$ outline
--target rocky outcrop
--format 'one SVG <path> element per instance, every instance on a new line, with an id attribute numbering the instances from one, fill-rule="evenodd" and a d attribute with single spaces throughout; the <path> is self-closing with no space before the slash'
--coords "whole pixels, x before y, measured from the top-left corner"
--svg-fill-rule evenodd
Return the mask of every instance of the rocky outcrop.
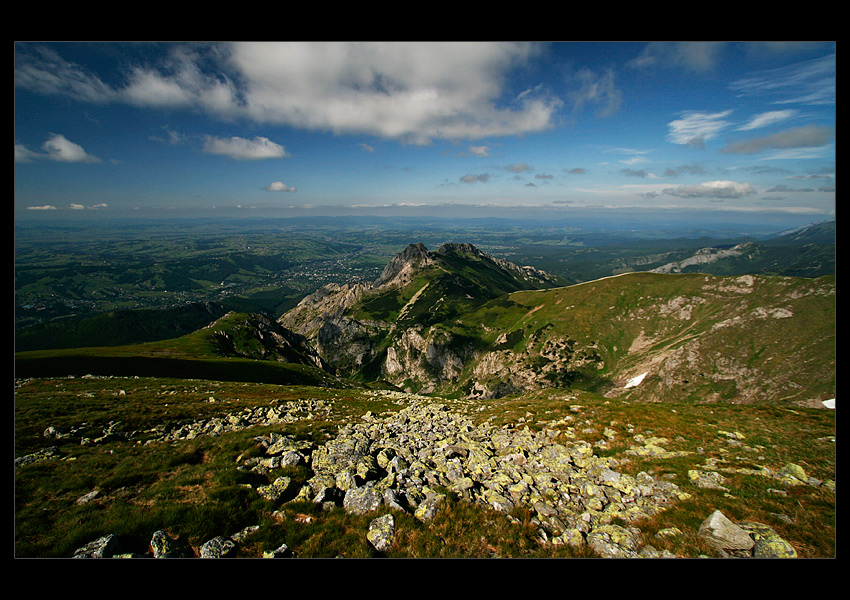
<path id="1" fill-rule="evenodd" d="M 386 354 L 382 367 L 383 378 L 407 391 L 426 394 L 433 392 L 442 385 L 456 383 L 474 352 L 474 346 L 470 343 L 466 343 L 445 330 L 435 327 L 413 326 L 403 331 L 386 350 Z"/>
<path id="2" fill-rule="evenodd" d="M 558 544 L 586 544 L 599 547 L 604 556 L 636 556 L 641 543 L 638 534 L 621 527 L 614 532 L 610 523 L 615 520 L 628 522 L 662 512 L 670 503 L 689 496 L 671 482 L 658 480 L 644 472 L 634 476 L 617 471 L 617 460 L 595 456 L 590 443 L 561 440 L 556 430 L 504 429 L 487 424 L 479 425 L 437 403 L 424 398 L 381 420 L 366 414 L 364 422 L 342 427 L 337 437 L 314 449 L 309 458 L 314 475 L 294 498 L 342 507 L 359 515 L 385 506 L 409 512 L 425 522 L 439 513 L 444 488 L 471 502 L 480 503 L 507 514 L 520 505 L 532 511 L 542 540 Z"/>
<path id="3" fill-rule="evenodd" d="M 253 313 L 237 314 L 231 312 L 206 327 L 213 330 L 213 335 L 219 347 L 219 352 L 227 356 L 236 356 L 261 360 L 271 360 L 296 364 L 307 364 L 326 370 L 327 366 L 321 357 L 308 342 L 307 338 L 284 327 L 265 315 Z"/>
<path id="4" fill-rule="evenodd" d="M 358 372 L 375 358 L 379 351 L 379 342 L 391 327 L 387 324 L 377 321 L 363 321 L 343 316 L 332 316 L 323 318 L 315 334 L 315 341 L 317 350 L 320 356 L 327 357 L 327 362 L 337 375 L 354 374 Z"/>
<path id="5" fill-rule="evenodd" d="M 751 242 L 746 242 L 730 248 L 717 248 L 711 247 L 703 248 L 694 253 L 692 256 L 682 260 L 668 263 L 653 269 L 649 272 L 658 273 L 681 273 L 686 271 L 688 267 L 709 264 L 725 259 L 745 256 L 751 258 L 758 253 L 758 249 L 757 245 Z"/>

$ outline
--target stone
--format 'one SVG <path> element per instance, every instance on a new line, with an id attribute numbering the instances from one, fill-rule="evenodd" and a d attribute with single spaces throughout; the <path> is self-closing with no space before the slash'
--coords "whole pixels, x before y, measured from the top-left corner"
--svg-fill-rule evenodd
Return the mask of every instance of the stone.
<path id="1" fill-rule="evenodd" d="M 587 535 L 587 545 L 604 558 L 634 558 L 638 557 L 637 551 L 639 544 L 637 536 L 622 526 L 610 524 L 593 528 Z"/>
<path id="2" fill-rule="evenodd" d="M 371 521 L 367 535 L 367 539 L 374 548 L 380 552 L 385 552 L 392 546 L 395 530 L 395 524 L 393 515 L 388 513 Z"/>
<path id="3" fill-rule="evenodd" d="M 263 558 L 287 558 L 292 557 L 292 551 L 286 544 L 282 544 L 273 550 L 263 552 Z"/>
<path id="4" fill-rule="evenodd" d="M 152 536 L 150 543 L 150 547 L 154 558 L 176 558 L 187 557 L 189 553 L 187 545 L 174 539 L 169 536 L 162 530 L 156 530 Z"/>
<path id="5" fill-rule="evenodd" d="M 230 539 L 223 536 L 216 536 L 202 545 L 200 549 L 200 558 L 224 558 L 233 556 L 235 554 L 236 544 Z"/>
<path id="6" fill-rule="evenodd" d="M 383 501 L 382 496 L 372 488 L 366 487 L 357 487 L 346 490 L 343 502 L 343 508 L 348 512 L 354 514 L 363 514 L 375 510 L 380 507 Z"/>
<path id="7" fill-rule="evenodd" d="M 731 521 L 719 510 L 715 510 L 699 527 L 698 535 L 720 550 L 735 550 L 750 551 L 755 543 L 752 537 L 742 528 Z"/>
<path id="8" fill-rule="evenodd" d="M 122 545 L 118 537 L 113 534 L 108 534 L 97 539 L 76 550 L 72 557 L 75 558 L 111 558 L 123 553 Z"/>

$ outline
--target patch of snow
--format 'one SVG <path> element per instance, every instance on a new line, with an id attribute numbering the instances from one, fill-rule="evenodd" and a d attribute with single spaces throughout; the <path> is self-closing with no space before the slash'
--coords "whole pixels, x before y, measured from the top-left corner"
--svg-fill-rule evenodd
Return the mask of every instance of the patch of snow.
<path id="1" fill-rule="evenodd" d="M 645 372 L 641 374 L 628 380 L 624 387 L 626 389 L 638 386 L 643 380 L 648 373 L 649 372 Z"/>
<path id="2" fill-rule="evenodd" d="M 826 400 L 822 402 L 823 406 L 830 409 L 835 409 L 835 400 L 834 398 L 832 399 Z"/>

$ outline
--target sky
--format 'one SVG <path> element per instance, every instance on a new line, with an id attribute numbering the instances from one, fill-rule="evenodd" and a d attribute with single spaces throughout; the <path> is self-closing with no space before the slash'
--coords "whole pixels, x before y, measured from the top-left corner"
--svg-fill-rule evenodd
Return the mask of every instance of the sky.
<path id="1" fill-rule="evenodd" d="M 144 42 L 15 42 L 15 219 L 200 216 L 291 216 L 333 214 L 533 217 L 551 221 L 591 214 L 601 218 L 637 214 L 653 219 L 672 215 L 691 221 L 720 218 L 743 223 L 770 220 L 789 225 L 831 220 L 835 213 L 835 42 L 826 42 Z"/>

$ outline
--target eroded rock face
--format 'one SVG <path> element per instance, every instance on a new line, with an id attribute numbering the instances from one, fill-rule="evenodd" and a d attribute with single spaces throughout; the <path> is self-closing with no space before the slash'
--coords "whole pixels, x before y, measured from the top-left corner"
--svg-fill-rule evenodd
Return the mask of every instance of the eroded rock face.
<path id="1" fill-rule="evenodd" d="M 452 335 L 440 329 L 415 326 L 404 331 L 387 350 L 382 369 L 382 373 L 386 380 L 398 385 L 407 387 L 407 391 L 422 393 L 430 393 L 443 384 L 456 382 L 473 352 L 472 348 L 456 341 Z"/>

